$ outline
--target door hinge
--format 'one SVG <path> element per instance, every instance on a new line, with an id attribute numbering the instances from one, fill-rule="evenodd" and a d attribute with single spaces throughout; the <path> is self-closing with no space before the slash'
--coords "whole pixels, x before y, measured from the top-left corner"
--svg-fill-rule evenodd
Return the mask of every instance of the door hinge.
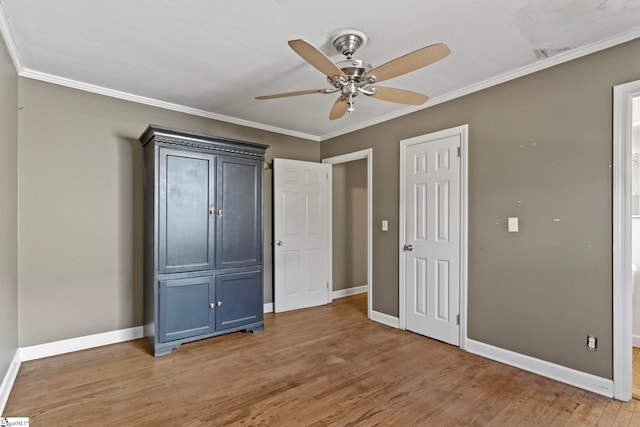
<path id="1" fill-rule="evenodd" d="M 460 157 L 461 157 L 461 147 L 457 147 L 457 156 Z"/>
<path id="2" fill-rule="evenodd" d="M 329 289 L 329 284 L 330 283 L 326 282 L 326 288 Z"/>
<path id="3" fill-rule="evenodd" d="M 457 314 L 456 319 L 456 324 L 459 325 L 460 325 L 460 314 Z"/>

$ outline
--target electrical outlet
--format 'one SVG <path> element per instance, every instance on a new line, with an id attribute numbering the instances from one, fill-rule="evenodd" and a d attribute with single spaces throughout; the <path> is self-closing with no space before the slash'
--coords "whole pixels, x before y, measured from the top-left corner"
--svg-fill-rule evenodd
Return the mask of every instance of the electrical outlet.
<path id="1" fill-rule="evenodd" d="M 597 337 L 593 335 L 587 335 L 587 339 L 586 346 L 587 350 L 593 351 L 597 351 Z"/>

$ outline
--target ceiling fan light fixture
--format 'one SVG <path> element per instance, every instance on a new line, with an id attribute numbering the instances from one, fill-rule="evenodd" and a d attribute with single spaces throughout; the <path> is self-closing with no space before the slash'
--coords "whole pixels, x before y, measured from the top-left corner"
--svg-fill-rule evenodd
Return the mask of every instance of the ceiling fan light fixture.
<path id="1" fill-rule="evenodd" d="M 365 61 L 353 58 L 355 51 L 367 42 L 367 37 L 362 31 L 351 29 L 345 29 L 334 33 L 329 42 L 339 53 L 346 55 L 346 60 L 335 63 L 319 49 L 303 39 L 289 40 L 288 45 L 309 64 L 325 75 L 331 88 L 297 91 L 256 97 L 256 99 L 271 99 L 317 93 L 325 94 L 340 92 L 340 96 L 335 102 L 329 114 L 329 120 L 335 120 L 341 118 L 346 112 L 351 113 L 355 111 L 354 103 L 359 93 L 381 100 L 408 105 L 422 105 L 429 99 L 426 95 L 402 89 L 376 86 L 370 86 L 382 81 L 397 77 L 416 70 L 438 61 L 452 53 L 444 42 L 430 45 L 404 55 L 375 68 Z"/>
<path id="2" fill-rule="evenodd" d="M 355 110 L 354 103 L 355 105 L 355 96 L 353 95 L 349 95 L 348 99 L 347 97 L 346 99 L 348 106 L 346 112 L 350 114 L 349 115 L 353 113 Z"/>

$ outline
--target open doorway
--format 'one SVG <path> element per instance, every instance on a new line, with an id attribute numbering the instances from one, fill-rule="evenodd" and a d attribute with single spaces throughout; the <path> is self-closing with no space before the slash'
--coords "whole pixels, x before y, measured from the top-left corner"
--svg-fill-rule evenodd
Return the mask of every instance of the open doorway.
<path id="1" fill-rule="evenodd" d="M 330 258 L 332 275 L 330 279 L 330 294 L 332 298 L 367 293 L 367 317 L 371 318 L 372 296 L 371 287 L 372 277 L 372 149 L 367 149 L 321 160 L 324 163 L 332 165 L 332 177 L 331 218 L 332 240 L 329 246 L 331 253 Z"/>
<path id="2" fill-rule="evenodd" d="M 367 188 L 366 159 L 361 159 L 333 165 L 332 170 L 332 216 L 333 220 L 332 235 L 332 294 L 334 298 L 367 292 L 367 210 Z"/>

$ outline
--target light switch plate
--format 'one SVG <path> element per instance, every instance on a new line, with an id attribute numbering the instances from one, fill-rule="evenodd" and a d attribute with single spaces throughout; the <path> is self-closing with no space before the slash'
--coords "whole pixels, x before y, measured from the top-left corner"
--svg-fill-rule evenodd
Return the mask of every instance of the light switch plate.
<path id="1" fill-rule="evenodd" d="M 519 230 L 518 217 L 509 217 L 508 220 L 508 232 L 518 232 Z"/>
<path id="2" fill-rule="evenodd" d="M 388 220 L 382 220 L 382 231 L 388 231 Z"/>

